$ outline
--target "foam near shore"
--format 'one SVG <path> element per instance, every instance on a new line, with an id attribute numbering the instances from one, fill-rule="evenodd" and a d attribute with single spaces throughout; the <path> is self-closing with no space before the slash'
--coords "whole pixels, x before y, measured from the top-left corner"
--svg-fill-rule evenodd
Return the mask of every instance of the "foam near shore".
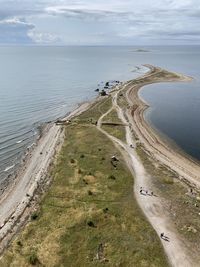
<path id="1" fill-rule="evenodd" d="M 20 225 L 25 221 L 32 208 L 31 203 L 37 202 L 36 194 L 38 189 L 41 191 L 42 186 L 50 184 L 50 177 L 47 179 L 49 167 L 62 145 L 64 137 L 64 133 L 62 125 L 58 126 L 54 123 L 49 123 L 43 134 L 34 148 L 31 155 L 25 163 L 14 181 L 5 191 L 0 198 L 0 211 L 1 215 L 0 222 L 0 236 L 1 244 L 0 251 L 2 251 L 15 232 L 19 229 Z M 126 97 L 129 104 L 129 108 L 127 112 L 127 118 L 139 140 L 154 159 L 169 167 L 171 169 L 179 173 L 180 177 L 195 186 L 200 187 L 200 166 L 196 163 L 185 157 L 174 150 L 165 142 L 159 136 L 144 119 L 144 113 L 148 106 L 138 95 L 139 90 L 145 85 L 158 82 L 170 82 L 189 81 L 193 78 L 174 73 L 149 65 L 144 66 L 150 69 L 144 76 L 128 82 L 126 93 Z M 81 105 L 62 120 L 68 120 L 73 117 L 78 115 L 90 107 L 93 102 L 86 102 Z"/>
<path id="2" fill-rule="evenodd" d="M 36 144 L 30 148 L 24 161 L 14 178 L 10 177 L 1 184 L 0 209 L 1 216 L 0 221 L 0 239 L 1 243 L 0 248 L 0 252 L 2 252 L 14 234 L 23 223 L 32 209 L 36 201 L 37 203 L 37 191 L 41 192 L 43 187 L 48 186 L 50 179 L 48 176 L 48 171 L 51 164 L 56 155 L 62 146 L 64 135 L 63 126 L 58 126 L 53 122 L 48 124 L 43 130 Z M 88 108 L 92 103 L 86 102 L 81 104 L 73 111 L 67 115 L 65 119 L 70 119 L 75 116 L 78 115 Z M 7 171 L 15 166 L 9 166 L 6 171 Z"/>

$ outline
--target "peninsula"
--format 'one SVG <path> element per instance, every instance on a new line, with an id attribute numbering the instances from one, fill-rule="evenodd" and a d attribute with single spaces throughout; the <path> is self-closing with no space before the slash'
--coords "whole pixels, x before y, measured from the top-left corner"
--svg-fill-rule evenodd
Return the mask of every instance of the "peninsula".
<path id="1" fill-rule="evenodd" d="M 136 79 L 118 84 L 107 94 L 99 97 L 90 103 L 85 103 L 58 124 L 50 124 L 13 184 L 6 189 L 0 200 L 1 225 L 0 234 L 2 256 L 0 260 L 0 266 L 100 266 L 103 262 L 109 266 L 169 266 L 192 267 L 199 266 L 200 238 L 200 191 L 200 164 L 180 151 L 175 149 L 150 125 L 144 120 L 144 113 L 148 106 L 138 95 L 139 90 L 146 85 L 159 82 L 190 82 L 192 78 L 149 65 L 145 65 L 149 70 L 146 74 Z"/>

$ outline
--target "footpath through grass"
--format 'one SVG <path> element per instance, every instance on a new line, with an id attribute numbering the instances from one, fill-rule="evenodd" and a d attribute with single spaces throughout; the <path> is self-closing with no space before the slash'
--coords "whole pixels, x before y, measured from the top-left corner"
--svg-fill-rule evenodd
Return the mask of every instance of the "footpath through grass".
<path id="1" fill-rule="evenodd" d="M 168 266 L 160 241 L 155 232 L 147 221 L 138 207 L 133 195 L 133 177 L 127 169 L 126 165 L 117 149 L 104 135 L 97 130 L 96 126 L 90 123 L 90 119 L 96 120 L 101 114 L 101 109 L 108 110 L 110 106 L 110 99 L 105 102 L 97 105 L 83 114 L 70 125 L 66 127 L 66 138 L 58 160 L 52 171 L 53 181 L 51 187 L 42 200 L 38 211 L 31 216 L 31 220 L 25 228 L 16 238 L 0 260 L 0 266 L 19 267 L 27 266 L 66 267 L 106 266 L 143 267 L 163 267 Z M 113 167 L 110 160 L 113 154 L 120 160 Z M 88 123 L 82 124 L 82 120 Z"/>
<path id="2" fill-rule="evenodd" d="M 126 142 L 126 135 L 125 126 L 123 125 L 114 125 L 110 124 L 112 125 L 102 125 L 102 129 L 109 133 L 111 135 L 123 141 L 124 142 Z M 122 124 L 122 122 L 118 117 L 117 112 L 114 108 L 106 117 L 105 115 L 103 122 L 111 123 L 115 124 L 116 123 Z"/>

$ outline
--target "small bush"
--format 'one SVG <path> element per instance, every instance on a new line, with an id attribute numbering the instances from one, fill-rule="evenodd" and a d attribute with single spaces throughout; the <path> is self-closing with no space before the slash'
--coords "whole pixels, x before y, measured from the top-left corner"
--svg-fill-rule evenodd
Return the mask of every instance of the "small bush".
<path id="1" fill-rule="evenodd" d="M 84 158 L 86 156 L 83 154 L 81 154 L 80 158 Z"/>
<path id="2" fill-rule="evenodd" d="M 94 227 L 96 227 L 94 223 L 92 221 L 88 221 L 87 225 L 90 227 L 96 228 Z"/>
<path id="3" fill-rule="evenodd" d="M 28 257 L 28 262 L 32 265 L 36 265 L 39 261 L 37 257 L 36 252 L 31 252 L 31 253 Z"/>
<path id="4" fill-rule="evenodd" d="M 91 190 L 88 190 L 88 195 L 91 195 L 89 196 L 93 195 L 93 192 Z"/>
<path id="5" fill-rule="evenodd" d="M 22 247 L 22 243 L 19 239 L 17 242 L 18 247 L 19 246 Z"/>
<path id="6" fill-rule="evenodd" d="M 38 215 L 35 211 L 31 216 L 31 220 L 36 220 L 38 217 Z"/>
<path id="7" fill-rule="evenodd" d="M 71 158 L 70 163 L 74 164 L 76 162 L 74 161 L 76 160 L 72 159 Z"/>
<path id="8" fill-rule="evenodd" d="M 116 177 L 114 175 L 110 175 L 108 178 L 108 179 L 115 180 L 116 180 Z"/>

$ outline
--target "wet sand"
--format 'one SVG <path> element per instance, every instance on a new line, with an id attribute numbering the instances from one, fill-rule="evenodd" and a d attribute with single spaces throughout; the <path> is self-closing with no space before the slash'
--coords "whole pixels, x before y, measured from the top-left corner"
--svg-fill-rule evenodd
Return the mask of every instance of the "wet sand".
<path id="1" fill-rule="evenodd" d="M 145 119 L 144 113 L 149 107 L 139 95 L 139 90 L 144 86 L 150 84 L 164 82 L 188 82 L 192 80 L 192 78 L 187 76 L 167 71 L 160 68 L 149 65 L 144 66 L 149 67 L 150 71 L 144 76 L 132 81 L 126 91 L 126 96 L 130 106 L 130 108 L 127 114 L 135 132 L 138 138 L 145 149 L 151 156 L 155 160 L 160 162 L 172 170 L 173 170 L 179 174 L 180 179 L 182 179 L 190 185 L 196 187 L 200 190 L 200 164 L 185 154 L 172 147 L 171 143 L 167 142 L 167 139 L 163 139 L 159 133 L 154 129 L 152 127 Z"/>
<path id="2" fill-rule="evenodd" d="M 20 228 L 26 220 L 37 201 L 37 191 L 49 184 L 51 179 L 48 175 L 49 167 L 60 149 L 62 145 L 64 137 L 63 126 L 59 126 L 54 123 L 50 123 L 45 133 L 40 139 L 18 175 L 14 181 L 4 192 L 0 197 L 0 238 L 1 242 L 0 247 L 0 253 L 5 248 L 9 241 Z M 141 88 L 146 85 L 158 82 L 176 82 L 183 81 L 188 82 L 193 78 L 171 72 L 149 65 L 144 65 L 150 69 L 144 76 L 128 82 L 126 93 L 126 97 L 130 107 L 127 112 L 128 121 L 131 123 L 132 127 L 140 142 L 151 157 L 178 173 L 180 178 L 183 179 L 192 186 L 200 188 L 200 165 L 172 148 L 170 144 L 165 141 L 145 120 L 144 113 L 149 106 L 139 97 L 138 93 Z M 69 119 L 79 114 L 90 107 L 94 102 L 88 103 L 84 103 L 68 116 L 64 119 Z"/>

